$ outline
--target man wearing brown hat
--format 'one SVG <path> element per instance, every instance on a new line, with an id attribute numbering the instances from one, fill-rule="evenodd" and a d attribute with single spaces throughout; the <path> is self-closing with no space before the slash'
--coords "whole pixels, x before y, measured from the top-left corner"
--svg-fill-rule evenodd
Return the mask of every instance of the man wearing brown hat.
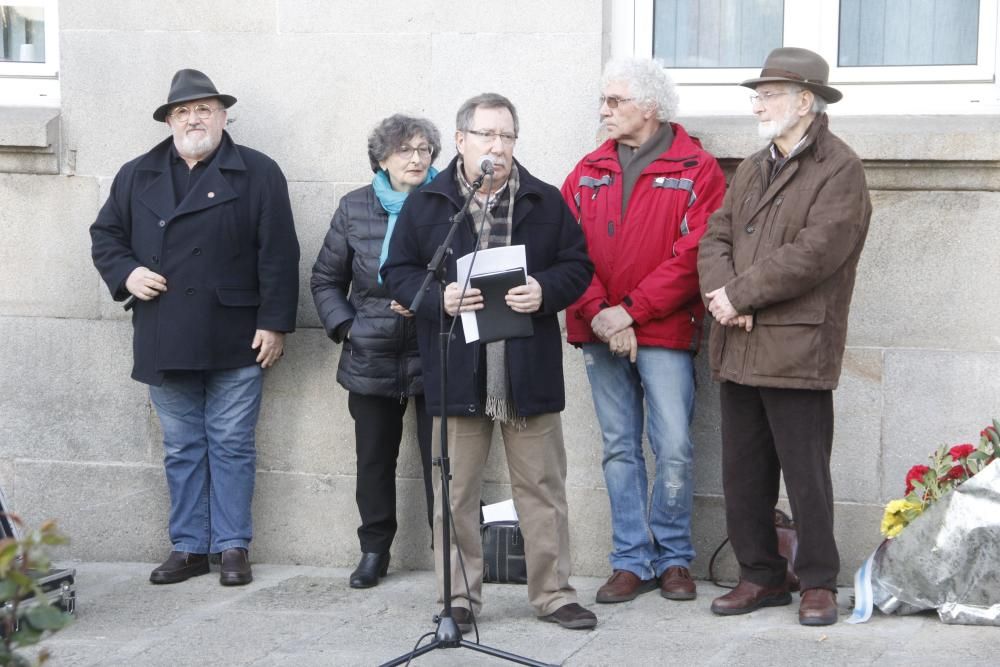
<path id="1" fill-rule="evenodd" d="M 739 165 L 721 209 L 712 216 L 699 247 L 699 274 L 708 309 L 714 318 L 710 335 L 710 365 L 720 388 L 724 491 L 728 532 L 741 568 L 738 587 L 712 602 L 712 612 L 722 615 L 744 614 L 765 606 L 788 605 L 791 601 L 785 561 L 779 553 L 773 515 L 782 474 L 798 532 L 798 551 L 793 564 L 802 590 L 798 621 L 804 625 L 827 625 L 837 622 L 836 598 L 839 557 L 834 537 L 833 496 L 830 467 L 833 432 L 833 394 L 840 375 L 856 268 L 869 226 L 871 206 L 861 159 L 828 129 L 826 105 L 841 100 L 841 93 L 828 85 L 828 65 L 819 55 L 801 48 L 778 48 L 769 55 L 760 76 L 740 84 L 753 90 L 751 104 L 758 121 L 758 134 L 770 143 Z"/>
<path id="2" fill-rule="evenodd" d="M 110 196 L 91 227 L 93 261 L 114 298 L 133 311 L 133 379 L 147 384 L 163 430 L 166 478 L 170 494 L 169 534 L 173 546 L 169 558 L 150 574 L 152 584 L 173 584 L 209 572 L 208 553 L 221 553 L 220 584 L 241 585 L 253 580 L 247 551 L 252 537 L 251 510 L 256 460 L 254 432 L 259 411 L 263 370 L 275 364 L 283 352 L 284 335 L 295 330 L 299 251 L 285 178 L 275 162 L 261 153 L 235 143 L 224 129 L 235 97 L 219 93 L 209 78 L 198 70 L 184 69 L 175 73 L 166 102 L 155 110 L 152 118 L 167 124 L 173 135 L 121 168 L 112 185 Z"/>

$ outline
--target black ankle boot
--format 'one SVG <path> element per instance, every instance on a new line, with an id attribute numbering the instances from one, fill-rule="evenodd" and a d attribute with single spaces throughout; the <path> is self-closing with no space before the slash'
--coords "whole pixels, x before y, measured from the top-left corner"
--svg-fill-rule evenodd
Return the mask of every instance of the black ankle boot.
<path id="1" fill-rule="evenodd" d="M 355 588 L 367 588 L 377 586 L 380 577 L 386 576 L 390 559 L 390 553 L 363 553 L 360 561 L 357 567 L 352 573 L 350 577 L 350 587 Z"/>

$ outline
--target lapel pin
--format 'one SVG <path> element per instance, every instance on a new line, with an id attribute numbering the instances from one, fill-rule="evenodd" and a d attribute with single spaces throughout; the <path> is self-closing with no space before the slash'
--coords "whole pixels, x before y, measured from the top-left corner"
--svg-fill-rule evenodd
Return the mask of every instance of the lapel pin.
<path id="1" fill-rule="evenodd" d="M 207 194 L 208 198 L 213 198 L 215 197 L 215 193 L 213 192 L 208 192 Z"/>

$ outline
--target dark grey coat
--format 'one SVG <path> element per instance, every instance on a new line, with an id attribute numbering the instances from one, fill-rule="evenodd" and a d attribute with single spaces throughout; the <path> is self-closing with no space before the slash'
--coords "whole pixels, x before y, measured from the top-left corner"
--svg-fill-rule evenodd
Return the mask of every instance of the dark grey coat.
<path id="1" fill-rule="evenodd" d="M 388 215 L 378 201 L 371 185 L 346 193 L 334 215 L 313 269 L 310 284 L 318 314 L 328 336 L 333 340 L 344 344 L 337 375 L 338 382 L 346 389 L 363 395 L 404 397 L 423 393 L 421 367 L 413 318 L 405 318 L 393 312 L 389 306 L 391 298 L 385 286 L 377 282 L 379 257 L 388 222 Z M 349 335 L 342 339 L 349 327 Z"/>

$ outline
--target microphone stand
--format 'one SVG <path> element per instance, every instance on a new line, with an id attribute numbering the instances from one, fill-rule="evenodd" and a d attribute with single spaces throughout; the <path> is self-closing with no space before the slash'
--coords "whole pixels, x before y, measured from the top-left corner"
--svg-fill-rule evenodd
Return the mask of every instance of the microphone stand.
<path id="1" fill-rule="evenodd" d="M 447 419 L 447 354 L 450 335 L 445 320 L 444 294 L 447 283 L 446 258 L 453 253 L 451 242 L 486 174 L 482 173 L 471 185 L 471 192 L 460 210 L 450 218 L 451 226 L 443 242 L 437 249 L 427 267 L 427 274 L 409 309 L 415 314 L 433 278 L 437 280 L 439 292 L 439 358 L 440 380 L 440 434 L 441 456 L 433 461 L 440 468 L 441 486 L 442 524 L 443 528 L 441 541 L 443 572 L 444 609 L 437 617 L 437 629 L 431 642 L 382 664 L 381 667 L 392 667 L 406 663 L 435 649 L 464 647 L 516 663 L 536 667 L 551 667 L 543 663 L 464 639 L 452 612 L 451 558 L 450 553 L 452 524 L 449 487 L 450 473 L 450 462 L 448 454 Z"/>

